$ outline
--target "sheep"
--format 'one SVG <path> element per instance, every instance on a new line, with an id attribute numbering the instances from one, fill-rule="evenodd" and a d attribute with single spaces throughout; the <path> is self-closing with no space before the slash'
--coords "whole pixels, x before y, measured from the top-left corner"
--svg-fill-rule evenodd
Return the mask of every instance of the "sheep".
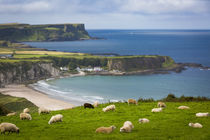
<path id="1" fill-rule="evenodd" d="M 49 124 L 55 123 L 58 122 L 62 122 L 63 116 L 64 115 L 58 114 L 53 116 L 52 116 L 48 123 Z"/>
<path id="2" fill-rule="evenodd" d="M 99 103 L 97 100 L 96 102 L 94 102 L 93 106 L 96 107 L 98 107 Z"/>
<path id="3" fill-rule="evenodd" d="M 102 109 L 102 111 L 107 112 L 113 110 L 114 112 L 115 108 L 115 105 L 110 105 Z"/>
<path id="4" fill-rule="evenodd" d="M 156 106 L 163 108 L 167 107 L 165 106 L 167 105 L 163 102 L 158 102 L 158 105 Z"/>
<path id="5" fill-rule="evenodd" d="M 26 119 L 27 120 L 32 120 L 32 118 L 30 114 L 26 113 L 21 113 L 20 116 L 21 121 L 22 120 Z"/>
<path id="6" fill-rule="evenodd" d="M 2 133 L 6 134 L 4 133 L 8 131 L 10 134 L 10 132 L 14 132 L 19 133 L 19 129 L 16 125 L 11 123 L 8 123 L 4 122 L 6 123 L 1 123 L 0 125 L 1 135 Z"/>
<path id="7" fill-rule="evenodd" d="M 187 109 L 191 109 L 187 106 L 179 106 L 178 109 L 183 109 L 181 110 Z"/>
<path id="8" fill-rule="evenodd" d="M 120 132 L 131 132 L 134 127 L 132 123 L 133 122 L 128 121 L 124 122 L 124 125 L 120 128 Z"/>
<path id="9" fill-rule="evenodd" d="M 13 113 L 9 113 L 5 116 L 12 116 L 16 115 L 16 112 L 11 112 Z"/>
<path id="10" fill-rule="evenodd" d="M 153 108 L 151 112 L 162 112 L 163 109 L 161 108 Z"/>
<path id="11" fill-rule="evenodd" d="M 94 106 L 93 105 L 89 103 L 85 103 L 84 106 L 85 110 L 86 108 L 90 108 L 94 109 Z"/>
<path id="12" fill-rule="evenodd" d="M 208 113 L 196 113 L 196 117 L 206 117 L 210 116 L 210 113 L 206 112 Z"/>
<path id="13" fill-rule="evenodd" d="M 25 108 L 23 111 L 23 113 L 29 113 L 30 111 L 30 109 L 29 108 Z"/>
<path id="14" fill-rule="evenodd" d="M 128 99 L 128 106 L 130 104 L 134 104 L 138 105 L 137 101 L 134 99 Z"/>
<path id="15" fill-rule="evenodd" d="M 202 128 L 203 126 L 199 123 L 189 123 L 189 126 L 195 128 Z"/>
<path id="16" fill-rule="evenodd" d="M 96 129 L 96 133 L 104 133 L 108 134 L 114 131 L 114 129 L 115 129 L 117 128 L 113 125 L 114 126 L 106 127 L 100 127 Z"/>
<path id="17" fill-rule="evenodd" d="M 140 118 L 139 121 L 139 123 L 149 123 L 149 120 L 146 118 Z"/>
<path id="18" fill-rule="evenodd" d="M 50 112 L 50 110 L 43 108 L 39 108 L 38 110 L 39 116 L 42 112 L 43 113 L 49 114 Z"/>

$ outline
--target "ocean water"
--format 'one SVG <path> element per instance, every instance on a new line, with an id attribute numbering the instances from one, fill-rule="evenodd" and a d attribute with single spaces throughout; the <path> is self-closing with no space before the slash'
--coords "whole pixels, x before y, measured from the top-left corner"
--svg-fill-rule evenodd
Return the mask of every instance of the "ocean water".
<path id="1" fill-rule="evenodd" d="M 180 73 L 162 74 L 144 75 L 122 76 L 93 76 L 73 77 L 57 79 L 53 79 L 45 81 L 40 81 L 33 86 L 39 90 L 47 93 L 51 96 L 68 101 L 77 105 L 87 102 L 93 102 L 97 100 L 101 102 L 125 100 L 128 98 L 150 98 L 159 99 L 164 97 L 171 92 L 177 96 L 185 95 L 186 96 L 205 96 L 210 97 L 210 70 L 204 70 L 189 68 L 189 69 Z M 187 62 L 200 63 L 206 66 L 210 66 L 210 30 L 88 30 L 89 34 L 92 36 L 104 38 L 103 40 L 90 40 L 84 41 L 62 42 L 28 42 L 25 43 L 37 47 L 53 50 L 73 52 L 94 53 L 116 53 L 120 55 L 143 55 L 147 54 L 156 55 L 154 54 L 171 56 L 176 62 Z"/>

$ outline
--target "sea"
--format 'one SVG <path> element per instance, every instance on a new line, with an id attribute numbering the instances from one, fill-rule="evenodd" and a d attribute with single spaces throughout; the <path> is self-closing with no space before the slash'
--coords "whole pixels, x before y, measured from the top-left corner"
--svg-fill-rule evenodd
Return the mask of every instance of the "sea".
<path id="1" fill-rule="evenodd" d="M 76 105 L 80 105 L 86 102 L 94 103 L 94 101 L 105 102 L 114 102 L 127 100 L 129 98 L 139 99 L 140 98 L 147 98 L 160 99 L 165 97 L 170 93 L 175 95 L 178 97 L 183 95 L 186 96 L 201 96 L 210 97 L 210 69 L 205 70 L 197 68 L 186 68 L 188 69 L 180 73 L 160 74 L 139 75 L 121 76 L 87 76 L 69 77 L 57 79 L 50 79 L 39 81 L 33 85 L 34 88 L 47 94 L 52 97 L 67 101 Z M 93 37 L 103 38 L 102 39 L 96 40 L 71 41 L 59 42 L 23 42 L 26 44 L 36 47 L 59 51 L 89 53 L 99 55 L 105 54 L 132 55 L 158 55 L 171 56 L 176 62 L 185 63 L 189 62 L 192 63 L 199 63 L 205 66 L 210 66 L 210 30 L 107 30 L 109 29 L 104 30 L 88 30 L 88 33 Z"/>

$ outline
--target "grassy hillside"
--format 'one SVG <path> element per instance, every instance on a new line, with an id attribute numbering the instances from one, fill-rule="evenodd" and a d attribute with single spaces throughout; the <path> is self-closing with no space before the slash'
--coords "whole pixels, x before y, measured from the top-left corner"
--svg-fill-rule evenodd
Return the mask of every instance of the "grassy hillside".
<path id="1" fill-rule="evenodd" d="M 10 111 L 13 112 L 22 112 L 23 109 L 27 107 L 29 107 L 30 108 L 32 112 L 36 112 L 37 111 L 37 107 L 32 103 L 24 98 L 14 97 L 8 95 L 4 95 L 0 93 L 0 105 L 4 107 L 2 108 L 5 108 Z"/>
<path id="2" fill-rule="evenodd" d="M 39 116 L 38 113 L 32 113 L 33 121 L 21 121 L 18 116 L 8 117 L 0 117 L 1 122 L 8 122 L 15 123 L 20 129 L 20 134 L 0 135 L 0 139 L 10 140 L 15 139 L 19 140 L 26 139 L 35 140 L 39 139 L 44 140 L 48 140 L 68 139 L 75 140 L 112 139 L 122 140 L 145 139 L 179 139 L 188 140 L 210 139 L 210 118 L 196 118 L 194 113 L 201 112 L 210 112 L 210 102 L 208 101 L 206 102 L 184 102 L 180 103 L 176 102 L 166 102 L 167 108 L 163 112 L 157 113 L 151 113 L 152 108 L 156 107 L 157 102 L 141 103 L 140 102 L 138 106 L 134 105 L 129 106 L 125 103 L 115 103 L 116 107 L 116 111 L 103 113 L 101 109 L 109 104 L 101 104 L 98 108 L 92 109 L 84 109 L 83 107 L 79 107 L 69 110 L 55 111 L 47 115 L 43 115 Z M 102 126 L 109 126 L 114 124 L 117 128 L 112 134 L 96 134 L 95 129 Z M 134 124 L 134 130 L 130 133 L 120 133 L 119 130 L 123 123 L 128 120 Z M 64 117 L 63 122 L 50 125 L 48 125 L 48 121 L 52 115 L 59 114 L 57 113 L 63 114 Z M 192 128 L 188 126 L 189 122 L 198 122 L 202 124 L 204 128 L 198 129 Z M 139 118 L 147 118 L 151 121 L 147 124 L 139 124 L 138 121 Z M 178 110 L 177 107 L 181 105 L 187 105 L 192 109 L 186 110 Z"/>

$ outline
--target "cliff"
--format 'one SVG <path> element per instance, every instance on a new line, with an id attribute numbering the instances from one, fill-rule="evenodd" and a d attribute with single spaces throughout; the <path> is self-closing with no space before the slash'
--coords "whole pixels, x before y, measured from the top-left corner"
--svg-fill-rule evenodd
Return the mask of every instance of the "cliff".
<path id="1" fill-rule="evenodd" d="M 27 83 L 31 81 L 44 79 L 47 78 L 54 76 L 55 77 L 60 75 L 60 71 L 54 67 L 52 63 L 40 62 L 18 62 L 16 63 L 0 63 L 0 87 L 4 87 L 4 85 L 9 84 Z"/>
<path id="2" fill-rule="evenodd" d="M 86 39 L 90 39 L 90 37 L 88 33 L 85 29 L 84 24 L 53 24 L 39 25 L 19 24 L 0 24 L 0 40 L 19 41 L 19 42 L 30 41 L 69 41 Z"/>
<path id="3" fill-rule="evenodd" d="M 153 70 L 160 69 L 165 69 L 171 67 L 175 64 L 173 59 L 171 57 L 167 56 L 132 56 L 128 57 L 124 56 L 122 57 L 110 58 L 108 61 L 108 69 L 111 70 L 119 70 L 123 72 L 127 72 L 134 71 L 144 70 L 153 69 Z"/>

